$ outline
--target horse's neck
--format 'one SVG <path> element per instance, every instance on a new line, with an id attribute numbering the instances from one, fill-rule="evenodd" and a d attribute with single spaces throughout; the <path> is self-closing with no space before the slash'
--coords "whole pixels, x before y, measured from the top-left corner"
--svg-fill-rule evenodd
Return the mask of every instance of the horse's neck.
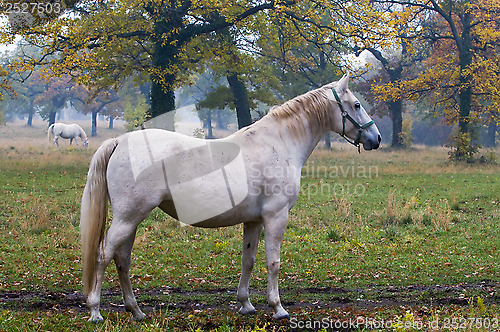
<path id="1" fill-rule="evenodd" d="M 276 128 L 275 131 L 278 136 L 282 139 L 284 145 L 288 146 L 288 150 L 294 152 L 298 167 L 302 167 L 319 142 L 329 130 L 326 125 L 325 125 L 310 116 L 312 114 L 298 113 L 291 116 L 293 119 L 285 119 L 274 116 L 270 113 L 261 119 L 262 124 L 270 128 Z"/>
<path id="2" fill-rule="evenodd" d="M 325 135 L 329 131 L 326 127 L 310 119 L 304 115 L 299 117 L 298 121 L 302 121 L 303 124 L 306 129 L 306 135 L 301 135 L 301 137 L 297 143 L 302 145 L 301 154 L 302 161 L 301 159 L 302 166 L 304 165 L 308 158 L 316 147 L 319 142 Z"/>

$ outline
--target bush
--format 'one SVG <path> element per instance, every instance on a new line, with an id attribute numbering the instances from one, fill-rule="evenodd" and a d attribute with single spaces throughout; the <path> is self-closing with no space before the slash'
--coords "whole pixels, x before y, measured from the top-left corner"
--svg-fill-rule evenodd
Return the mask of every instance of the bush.
<path id="1" fill-rule="evenodd" d="M 479 151 L 480 145 L 476 143 L 477 141 L 475 136 L 476 136 L 473 132 L 465 133 L 458 132 L 457 134 L 452 134 L 451 141 L 448 145 L 451 147 L 451 151 L 449 153 L 449 158 L 452 160 L 457 161 L 474 162 L 474 157 L 477 153 Z"/>
<path id="2" fill-rule="evenodd" d="M 328 239 L 332 241 L 333 242 L 338 242 L 346 240 L 344 239 L 346 238 L 342 235 L 339 235 L 337 231 L 333 228 L 332 228 L 328 231 L 327 235 Z"/>

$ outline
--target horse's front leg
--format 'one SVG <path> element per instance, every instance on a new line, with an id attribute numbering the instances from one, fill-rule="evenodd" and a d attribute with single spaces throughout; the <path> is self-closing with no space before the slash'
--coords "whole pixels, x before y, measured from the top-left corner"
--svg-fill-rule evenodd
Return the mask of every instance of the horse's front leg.
<path id="1" fill-rule="evenodd" d="M 244 223 L 243 240 L 243 246 L 241 262 L 242 268 L 237 294 L 237 299 L 242 305 L 239 312 L 243 314 L 248 314 L 255 313 L 255 309 L 249 300 L 249 282 L 251 273 L 254 266 L 259 240 L 263 225 L 261 221 L 260 223 Z"/>
<path id="2" fill-rule="evenodd" d="M 278 285 L 278 281 L 280 264 L 280 250 L 281 244 L 288 220 L 288 207 L 283 207 L 282 209 L 276 212 L 271 212 L 266 216 L 264 216 L 265 238 L 265 245 L 268 279 L 268 285 L 267 294 L 269 305 L 274 309 L 275 313 L 273 317 L 277 319 L 289 318 L 289 314 L 281 305 Z"/>

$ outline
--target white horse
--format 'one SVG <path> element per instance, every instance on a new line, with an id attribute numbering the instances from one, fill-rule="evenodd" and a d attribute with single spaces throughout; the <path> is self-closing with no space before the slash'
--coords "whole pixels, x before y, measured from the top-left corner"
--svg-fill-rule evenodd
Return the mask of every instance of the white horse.
<path id="1" fill-rule="evenodd" d="M 77 138 L 79 137 L 82 141 L 83 146 L 88 147 L 89 141 L 83 129 L 79 125 L 75 124 L 54 123 L 54 124 L 50 125 L 47 132 L 49 143 L 55 144 L 59 147 L 58 141 L 59 137 L 66 139 L 70 139 L 70 145 L 72 144 L 73 138 L 78 146 L 78 142 Z M 52 141 L 51 138 L 52 134 L 54 137 Z"/>
<path id="2" fill-rule="evenodd" d="M 99 310 L 100 296 L 104 272 L 111 260 L 115 261 L 126 308 L 138 321 L 146 317 L 136 303 L 129 275 L 132 248 L 138 226 L 156 206 L 182 222 L 198 227 L 215 228 L 243 223 L 242 270 L 237 293 L 241 313 L 254 313 L 255 309 L 249 300 L 249 279 L 255 260 L 260 234 L 264 227 L 268 280 L 267 298 L 276 318 L 290 317 L 281 304 L 278 287 L 278 275 L 280 264 L 280 247 L 287 223 L 289 211 L 295 203 L 299 193 L 301 169 L 314 148 L 327 131 L 334 131 L 351 140 L 357 147 L 362 144 L 365 150 L 378 149 L 381 139 L 379 131 L 348 87 L 349 76 L 345 75 L 341 80 L 309 92 L 274 108 L 262 119 L 224 139 L 216 140 L 202 140 L 158 129 L 150 129 L 128 133 L 103 143 L 92 158 L 81 206 L 81 236 L 84 291 L 91 314 L 90 321 L 102 321 Z M 108 197 L 113 211 L 112 223 L 105 234 Z"/>

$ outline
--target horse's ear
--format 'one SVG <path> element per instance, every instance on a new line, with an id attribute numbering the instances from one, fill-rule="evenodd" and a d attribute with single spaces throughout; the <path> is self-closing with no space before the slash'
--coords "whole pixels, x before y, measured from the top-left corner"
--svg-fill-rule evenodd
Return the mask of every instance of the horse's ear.
<path id="1" fill-rule="evenodd" d="M 336 91 L 341 94 L 343 93 L 347 90 L 349 81 L 349 73 L 347 73 L 337 82 Z"/>

